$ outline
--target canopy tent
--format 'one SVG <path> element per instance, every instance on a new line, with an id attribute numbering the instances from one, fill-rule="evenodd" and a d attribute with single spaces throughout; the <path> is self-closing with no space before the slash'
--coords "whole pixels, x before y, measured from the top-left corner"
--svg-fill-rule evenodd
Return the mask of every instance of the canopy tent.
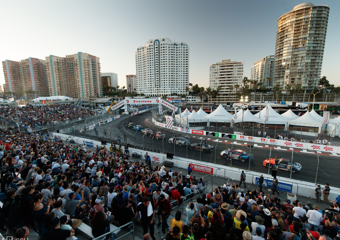
<path id="1" fill-rule="evenodd" d="M 204 116 L 209 115 L 207 113 L 202 110 L 202 108 L 200 108 L 198 112 L 197 110 L 197 114 L 203 117 Z"/>
<path id="2" fill-rule="evenodd" d="M 200 122 L 207 122 L 208 120 L 207 118 L 203 117 L 198 114 L 193 110 L 190 114 L 186 117 L 189 122 L 190 123 L 195 122 L 199 123 Z"/>
<path id="3" fill-rule="evenodd" d="M 310 112 L 306 112 L 305 114 L 298 118 L 293 120 L 288 121 L 289 126 L 290 125 L 294 125 L 306 127 L 319 127 L 319 133 L 322 126 L 322 120 L 319 120 L 313 117 L 313 116 Z"/>
<path id="4" fill-rule="evenodd" d="M 177 115 L 177 116 L 181 116 L 182 117 L 186 116 L 190 114 L 190 111 L 186 108 L 182 113 L 178 114 Z"/>
<path id="5" fill-rule="evenodd" d="M 314 108 L 310 113 L 314 118 L 321 121 L 322 123 L 323 117 L 321 116 L 316 112 L 315 112 Z"/>
<path id="6" fill-rule="evenodd" d="M 340 117 L 335 118 L 331 119 L 329 121 L 330 124 L 336 124 L 336 123 L 340 124 Z"/>
<path id="7" fill-rule="evenodd" d="M 231 122 L 233 117 L 233 115 L 231 114 L 220 104 L 217 109 L 216 109 L 211 113 L 210 114 L 205 116 L 205 118 L 209 120 L 209 122 Z"/>
<path id="8" fill-rule="evenodd" d="M 282 124 L 286 125 L 287 123 L 290 119 L 288 119 L 278 113 L 268 104 L 267 106 L 258 113 L 254 115 L 255 117 L 260 119 L 267 124 Z M 267 109 L 268 109 L 268 120 L 266 121 L 265 122 Z"/>
<path id="9" fill-rule="evenodd" d="M 290 108 L 289 110 L 282 114 L 280 115 L 283 116 L 287 119 L 289 120 L 293 120 L 299 118 L 299 116 L 294 113 Z"/>
<path id="10" fill-rule="evenodd" d="M 242 109 L 237 113 L 236 117 L 238 118 L 234 119 L 235 124 L 236 123 L 243 122 L 248 122 L 261 123 L 265 122 L 262 120 L 262 117 L 260 118 L 254 116 L 248 109 L 244 112 L 244 110 Z"/>

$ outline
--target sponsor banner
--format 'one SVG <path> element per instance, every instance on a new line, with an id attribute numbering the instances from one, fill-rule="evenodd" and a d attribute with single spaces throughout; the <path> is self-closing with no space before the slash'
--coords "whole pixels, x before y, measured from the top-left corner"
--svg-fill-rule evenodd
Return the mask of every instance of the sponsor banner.
<path id="1" fill-rule="evenodd" d="M 180 132 L 181 131 L 185 133 L 191 133 L 191 130 L 187 128 L 180 128 Z"/>
<path id="2" fill-rule="evenodd" d="M 236 137 L 237 135 L 232 134 L 231 136 L 231 140 L 232 139 L 236 140 L 238 138 Z"/>
<path id="3" fill-rule="evenodd" d="M 200 165 L 194 164 L 190 164 L 192 171 L 193 171 L 209 174 L 213 174 L 213 168 Z"/>
<path id="4" fill-rule="evenodd" d="M 177 109 L 177 107 L 163 100 L 161 100 L 161 104 L 173 110 L 174 111 L 178 110 Z"/>
<path id="5" fill-rule="evenodd" d="M 279 181 L 278 184 L 277 190 L 290 193 L 292 192 L 293 186 L 292 184 L 283 183 Z M 272 180 L 270 180 L 264 179 L 263 186 L 263 187 L 272 188 L 273 188 L 273 184 Z M 256 177 L 255 182 L 256 185 L 259 185 L 259 177 Z"/>
<path id="6" fill-rule="evenodd" d="M 200 130 L 191 130 L 192 134 L 200 135 L 204 135 L 204 131 Z"/>
<path id="7" fill-rule="evenodd" d="M 122 101 L 113 106 L 111 108 L 112 111 L 117 109 L 121 107 L 125 104 L 125 101 Z"/>
<path id="8" fill-rule="evenodd" d="M 93 142 L 85 141 L 83 141 L 83 145 L 84 144 L 88 147 L 94 147 L 94 146 Z"/>
<path id="9" fill-rule="evenodd" d="M 159 114 L 162 114 L 162 104 L 158 104 Z"/>
<path id="10" fill-rule="evenodd" d="M 312 144 L 308 144 L 308 149 L 310 150 L 319 151 L 335 153 L 338 152 L 338 147 L 326 145 Z"/>
<path id="11" fill-rule="evenodd" d="M 174 126 L 173 127 L 172 129 L 177 131 L 181 131 L 182 128 Z"/>
<path id="12" fill-rule="evenodd" d="M 329 124 L 330 115 L 330 111 L 324 111 L 323 113 L 323 117 L 322 124 Z"/>
<path id="13" fill-rule="evenodd" d="M 216 133 L 215 131 L 215 137 L 220 137 L 221 135 L 221 133 Z"/>
<path id="14" fill-rule="evenodd" d="M 151 157 L 151 161 L 154 162 L 159 162 L 160 160 L 160 158 L 156 156 L 149 156 Z"/>
<path id="15" fill-rule="evenodd" d="M 255 138 L 252 136 L 246 136 L 246 141 L 254 141 Z"/>

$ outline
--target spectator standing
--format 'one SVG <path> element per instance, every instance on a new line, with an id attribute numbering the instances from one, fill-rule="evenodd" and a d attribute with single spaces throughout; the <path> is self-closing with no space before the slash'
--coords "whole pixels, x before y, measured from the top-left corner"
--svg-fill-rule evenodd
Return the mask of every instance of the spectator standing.
<path id="1" fill-rule="evenodd" d="M 243 183 L 245 188 L 246 188 L 246 182 L 245 184 L 246 177 L 246 175 L 243 170 L 240 176 L 240 181 L 239 186 L 241 187 L 242 182 Z"/>
<path id="2" fill-rule="evenodd" d="M 187 169 L 188 175 L 190 175 L 192 171 L 191 166 L 191 164 L 189 164 Z"/>
<path id="3" fill-rule="evenodd" d="M 168 199 L 167 200 L 163 194 L 161 194 L 158 199 L 157 203 L 156 204 L 156 208 L 159 207 L 158 211 L 158 215 L 161 216 L 162 220 L 162 234 L 161 238 L 163 239 L 164 238 L 165 230 L 169 227 L 167 223 L 167 220 L 171 213 L 172 207 Z M 160 227 L 160 223 L 159 221 L 158 227 Z"/>
<path id="4" fill-rule="evenodd" d="M 330 188 L 328 183 L 326 183 L 324 188 L 323 189 L 323 202 L 328 203 L 330 203 L 329 199 L 328 199 L 330 191 Z"/>
<path id="5" fill-rule="evenodd" d="M 259 191 L 261 194 L 263 185 L 264 180 L 262 173 L 259 179 Z"/>
<path id="6" fill-rule="evenodd" d="M 316 202 L 319 203 L 321 202 L 321 193 L 322 195 L 321 189 L 321 185 L 320 187 L 319 183 L 315 189 L 315 192 Z"/>
<path id="7" fill-rule="evenodd" d="M 137 216 L 140 217 L 142 223 L 143 229 L 143 233 L 144 235 L 148 233 L 148 227 L 150 231 L 151 232 L 149 232 L 153 240 L 155 240 L 154 231 L 154 221 L 155 211 L 155 207 L 153 203 L 150 198 L 145 197 L 141 200 L 143 201 L 137 206 Z"/>
<path id="8" fill-rule="evenodd" d="M 274 196 L 276 191 L 279 196 L 280 194 L 277 189 L 278 185 L 278 181 L 276 177 L 274 177 L 273 182 L 273 194 Z"/>

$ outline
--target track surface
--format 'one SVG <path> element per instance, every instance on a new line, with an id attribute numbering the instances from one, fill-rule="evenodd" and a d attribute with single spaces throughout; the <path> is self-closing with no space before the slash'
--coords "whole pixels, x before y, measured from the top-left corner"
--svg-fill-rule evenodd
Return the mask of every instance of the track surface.
<path id="1" fill-rule="evenodd" d="M 215 146 L 216 150 L 206 153 L 187 149 L 186 147 L 175 146 L 168 143 L 168 139 L 176 135 L 179 136 L 180 133 L 171 130 L 158 127 L 152 123 L 152 114 L 149 112 L 132 117 L 126 117 L 102 126 L 97 127 L 100 136 L 104 136 L 103 132 L 106 128 L 109 135 L 113 138 L 120 136 L 123 141 L 124 133 L 127 138 L 127 142 L 144 147 L 148 149 L 152 149 L 166 153 L 174 153 L 175 156 L 185 157 L 204 162 L 208 162 L 215 163 L 247 170 L 249 169 L 249 161 L 241 162 L 237 160 L 230 161 L 220 157 L 220 152 L 228 148 L 241 149 L 249 152 L 246 146 L 228 144 L 220 142 L 216 142 L 217 138 L 205 136 L 203 136 L 201 140 L 199 135 L 185 134 L 180 134 L 189 138 L 191 143 L 195 143 L 207 140 L 209 144 Z M 277 156 L 281 158 L 291 159 L 293 153 L 293 162 L 299 162 L 302 166 L 302 170 L 292 174 L 292 178 L 297 180 L 297 182 L 302 181 L 315 182 L 317 167 L 317 154 L 300 153 L 288 151 L 276 150 L 272 149 L 271 153 L 271 157 Z M 340 183 L 336 178 L 340 172 L 340 157 L 319 155 L 319 168 L 317 176 L 317 183 L 322 185 L 328 182 L 331 186 L 340 187 Z M 263 173 L 268 173 L 268 169 L 262 165 L 264 159 L 269 158 L 270 154 L 270 150 L 265 148 L 255 148 L 250 151 L 254 157 L 250 163 L 250 170 Z M 136 125 L 142 125 L 157 131 L 161 131 L 166 134 L 165 141 L 153 139 L 148 136 L 143 137 L 141 132 L 135 131 L 126 127 L 126 123 L 131 120 Z M 280 171 L 276 176 L 290 178 L 290 172 Z M 87 132 L 94 135 L 94 130 Z"/>

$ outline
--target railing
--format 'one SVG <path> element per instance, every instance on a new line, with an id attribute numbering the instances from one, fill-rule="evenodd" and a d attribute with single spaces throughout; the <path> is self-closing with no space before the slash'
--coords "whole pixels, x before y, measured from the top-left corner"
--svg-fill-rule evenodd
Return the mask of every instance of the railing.
<path id="1" fill-rule="evenodd" d="M 134 233 L 135 229 L 134 224 L 131 220 L 131 222 L 127 223 L 122 226 L 118 227 L 118 229 L 113 230 L 100 236 L 93 239 L 94 240 L 101 240 L 106 239 L 104 238 L 108 235 L 110 235 L 115 232 L 119 229 L 119 230 L 123 230 L 121 229 L 128 226 L 132 226 L 132 230 L 130 227 L 130 230 L 128 232 L 121 236 L 116 238 L 116 237 L 113 239 L 117 240 L 122 238 L 126 236 L 127 235 L 132 233 L 133 240 L 135 238 L 135 234 Z"/>

